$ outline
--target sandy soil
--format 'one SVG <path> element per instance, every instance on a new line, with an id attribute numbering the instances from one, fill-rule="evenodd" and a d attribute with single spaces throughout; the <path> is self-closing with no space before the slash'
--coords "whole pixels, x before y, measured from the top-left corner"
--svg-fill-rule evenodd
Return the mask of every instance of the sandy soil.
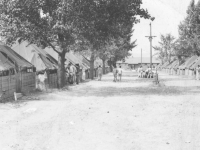
<path id="1" fill-rule="evenodd" d="M 160 86 L 154 86 L 151 79 L 138 79 L 135 72 L 126 72 L 121 83 L 116 83 L 112 81 L 112 73 L 102 77 L 104 81 L 92 81 L 80 84 L 79 86 L 71 86 L 69 90 L 65 90 L 59 91 L 55 90 L 51 93 L 36 93 L 33 97 L 39 97 L 40 100 L 28 100 L 19 101 L 14 103 L 0 104 L 0 150 L 200 150 L 200 100 L 199 95 L 200 87 L 200 81 L 192 80 L 184 77 L 172 76 L 163 73 L 159 73 L 160 82 Z"/>

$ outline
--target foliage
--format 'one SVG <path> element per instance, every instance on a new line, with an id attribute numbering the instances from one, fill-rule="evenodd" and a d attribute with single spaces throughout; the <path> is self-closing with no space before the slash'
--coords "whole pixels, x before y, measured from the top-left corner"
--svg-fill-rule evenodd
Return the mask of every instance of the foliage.
<path id="1" fill-rule="evenodd" d="M 195 4 L 194 0 L 192 0 L 189 6 L 188 5 L 187 15 L 185 19 L 180 23 L 179 28 L 179 42 L 177 54 L 179 57 L 186 56 L 195 55 L 193 54 L 200 56 L 200 41 L 199 43 L 200 35 L 200 0 L 195 6 Z"/>
<path id="2" fill-rule="evenodd" d="M 162 61 L 167 62 L 165 61 L 171 62 L 173 58 L 173 57 L 175 54 L 175 48 L 176 44 L 175 37 L 170 34 L 165 34 L 167 35 L 161 35 L 160 38 L 159 46 L 155 46 L 154 48 L 157 52 L 158 50 L 158 59 L 159 57 Z"/>
<path id="3" fill-rule="evenodd" d="M 56 52 L 69 51 L 69 46 L 75 43 L 77 28 L 75 24 L 76 19 L 74 18 L 73 11 L 74 10 L 72 1 L 54 0 L 36 0 L 32 1 L 24 0 L 16 0 L 12 1 L 6 0 L 2 0 L 0 4 L 1 14 L 1 20 L 3 23 L 3 27 L 1 31 L 1 36 L 6 38 L 7 44 L 11 44 L 17 40 L 15 39 L 22 38 L 23 40 L 27 40 L 31 43 L 34 43 L 41 46 L 49 46 L 53 48 Z"/>
<path id="4" fill-rule="evenodd" d="M 50 47 L 59 54 L 59 68 L 58 72 L 60 81 L 59 80 L 60 87 L 62 87 L 64 74 L 64 69 L 65 53 L 73 49 L 77 51 L 84 50 L 91 50 L 91 64 L 94 62 L 95 55 L 99 54 L 104 49 L 106 44 L 113 40 L 117 42 L 122 41 L 122 44 L 115 43 L 115 46 L 118 46 L 118 50 L 114 50 L 117 59 L 121 59 L 120 55 L 124 56 L 127 55 L 126 51 L 132 47 L 132 44 L 128 44 L 132 31 L 133 25 L 139 22 L 138 16 L 146 19 L 151 18 L 147 11 L 141 8 L 142 0 L 36 0 L 32 1 L 26 0 L 0 0 L 0 20 L 2 24 L 1 29 L 1 35 L 6 41 L 6 43 L 10 45 L 18 39 L 26 40 L 39 46 L 46 47 Z M 91 67 L 91 72 L 93 72 L 92 67 Z"/>
<path id="5" fill-rule="evenodd" d="M 132 31 L 131 31 L 134 24 L 139 22 L 139 19 L 135 18 L 138 16 L 146 18 L 149 18 L 150 16 L 146 10 L 140 8 L 141 2 L 142 1 L 128 0 L 98 0 L 92 1 L 94 0 L 89 0 L 87 1 L 83 1 L 81 7 L 82 5 L 82 10 L 79 14 L 79 17 L 83 20 L 84 20 L 81 24 L 81 26 L 84 30 L 81 31 L 81 34 L 91 43 L 92 49 L 93 51 L 97 50 L 101 50 L 101 47 L 105 47 L 105 44 L 111 39 L 116 39 L 119 37 L 123 38 L 127 36 L 127 34 L 131 34 Z"/>

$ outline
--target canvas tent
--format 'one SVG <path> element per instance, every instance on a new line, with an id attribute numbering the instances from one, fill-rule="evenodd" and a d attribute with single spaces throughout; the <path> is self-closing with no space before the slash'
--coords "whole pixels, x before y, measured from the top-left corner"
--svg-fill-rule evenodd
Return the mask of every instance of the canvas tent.
<path id="1" fill-rule="evenodd" d="M 24 58 L 35 66 L 37 71 L 39 71 L 47 69 L 57 69 L 57 61 L 50 55 L 47 52 L 33 44 L 29 44 L 27 41 L 23 41 L 23 42 L 15 44 L 12 49 Z"/>
<path id="2" fill-rule="evenodd" d="M 83 58 L 84 57 L 80 55 L 82 54 L 75 53 L 71 51 L 67 53 L 66 54 L 65 56 L 66 60 L 65 65 L 68 65 L 68 63 L 72 63 L 73 65 L 78 64 L 83 68 L 86 70 L 89 69 L 89 64 L 88 64 L 89 62 Z M 46 50 L 44 51 L 51 55 L 54 59 L 58 60 L 58 55 L 52 48 L 48 47 L 47 47 L 43 50 Z"/>
<path id="3" fill-rule="evenodd" d="M 177 69 L 175 67 L 180 63 L 178 62 L 180 61 L 176 60 L 173 62 L 168 66 L 167 67 L 169 71 L 169 74 L 173 74 L 171 75 L 177 74 Z"/>
<path id="4" fill-rule="evenodd" d="M 199 57 L 191 64 L 192 65 L 188 68 L 194 70 L 195 69 L 199 66 L 197 65 L 200 65 L 200 57 Z"/>
<path id="5" fill-rule="evenodd" d="M 4 100 L 9 99 L 13 99 L 14 95 L 14 92 L 20 92 L 25 93 L 35 89 L 35 69 L 33 65 L 27 61 L 22 57 L 15 52 L 9 47 L 5 45 L 0 45 L 0 76 L 1 86 L 0 90 L 1 94 L 4 93 L 2 96 L 3 101 Z"/>
<path id="6" fill-rule="evenodd" d="M 167 67 L 170 63 L 168 61 L 166 62 L 161 66 L 162 70 L 164 70 L 164 72 L 167 72 L 167 68 L 166 70 Z"/>
<path id="7" fill-rule="evenodd" d="M 47 77 L 48 83 L 50 88 L 57 88 L 57 72 L 58 64 L 56 60 L 52 56 L 42 49 L 33 44 L 30 44 L 26 41 L 24 41 L 20 43 L 18 41 L 13 47 L 13 48 L 17 53 L 23 57 L 32 64 L 36 67 L 37 74 L 40 73 L 44 73 L 45 69 L 47 72 Z M 37 87 L 40 85 L 38 84 L 40 83 L 36 82 Z"/>
<path id="8" fill-rule="evenodd" d="M 194 63 L 192 62 L 196 62 L 194 61 L 199 57 L 195 55 L 193 56 L 188 59 L 180 66 L 179 65 L 180 74 L 183 75 L 189 75 L 189 67 Z"/>
<path id="9" fill-rule="evenodd" d="M 199 57 L 190 65 L 189 70 L 189 76 L 196 76 L 197 71 L 196 73 L 196 68 L 197 68 L 199 64 L 200 66 L 200 57 Z"/>

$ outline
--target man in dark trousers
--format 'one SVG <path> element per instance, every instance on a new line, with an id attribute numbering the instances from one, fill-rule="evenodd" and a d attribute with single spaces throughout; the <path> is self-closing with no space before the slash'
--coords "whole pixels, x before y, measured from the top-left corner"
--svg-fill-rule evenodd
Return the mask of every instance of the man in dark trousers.
<path id="1" fill-rule="evenodd" d="M 79 84 L 80 80 L 80 68 L 79 64 L 76 64 L 76 84 Z"/>

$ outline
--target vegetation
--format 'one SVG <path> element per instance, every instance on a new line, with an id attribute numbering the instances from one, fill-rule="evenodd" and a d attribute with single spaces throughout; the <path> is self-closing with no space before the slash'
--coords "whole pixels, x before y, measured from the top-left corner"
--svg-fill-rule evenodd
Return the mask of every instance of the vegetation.
<path id="1" fill-rule="evenodd" d="M 51 47 L 54 51 L 58 53 L 59 58 L 58 59 L 58 76 L 59 80 L 58 83 L 60 88 L 64 86 L 65 74 L 64 76 L 65 68 L 64 64 L 65 60 L 65 54 L 71 50 L 82 50 L 83 47 L 91 52 L 90 58 L 91 76 L 93 79 L 93 73 L 95 56 L 102 54 L 114 54 L 115 60 L 121 59 L 128 55 L 128 51 L 132 49 L 136 44 L 130 42 L 130 38 L 134 24 L 138 23 L 140 21 L 136 17 L 142 17 L 146 19 L 151 18 L 147 11 L 141 8 L 142 0 L 36 0 L 32 1 L 26 0 L 1 0 L 0 5 L 0 13 L 1 15 L 0 20 L 2 25 L 1 28 L 1 36 L 5 39 L 6 43 L 11 45 L 18 39 L 26 40 L 39 46 L 46 47 Z M 107 49 L 107 43 L 112 43 L 118 48 L 114 48 Z M 111 44 L 110 47 L 114 46 Z"/>
<path id="2" fill-rule="evenodd" d="M 166 34 L 168 35 L 161 35 L 160 39 L 161 41 L 159 42 L 159 46 L 154 47 L 155 50 L 158 51 L 158 55 L 159 59 L 160 59 L 164 62 L 168 61 L 170 64 L 172 60 L 174 55 L 175 47 L 175 37 L 170 34 Z"/>
<path id="3" fill-rule="evenodd" d="M 162 60 L 164 62 L 168 61 L 170 62 L 172 57 L 173 58 L 177 59 L 181 62 L 183 61 L 188 57 L 195 55 L 200 56 L 200 0 L 198 2 L 195 6 L 195 0 L 191 0 L 191 1 L 186 12 L 187 14 L 186 18 L 184 20 L 180 22 L 178 29 L 179 32 L 179 36 L 176 40 L 173 36 L 169 34 L 165 35 L 161 35 L 160 41 L 161 39 L 160 45 L 155 47 L 155 50 L 159 51 L 158 52 L 158 58 Z M 169 42 L 164 42 L 167 41 Z"/>

